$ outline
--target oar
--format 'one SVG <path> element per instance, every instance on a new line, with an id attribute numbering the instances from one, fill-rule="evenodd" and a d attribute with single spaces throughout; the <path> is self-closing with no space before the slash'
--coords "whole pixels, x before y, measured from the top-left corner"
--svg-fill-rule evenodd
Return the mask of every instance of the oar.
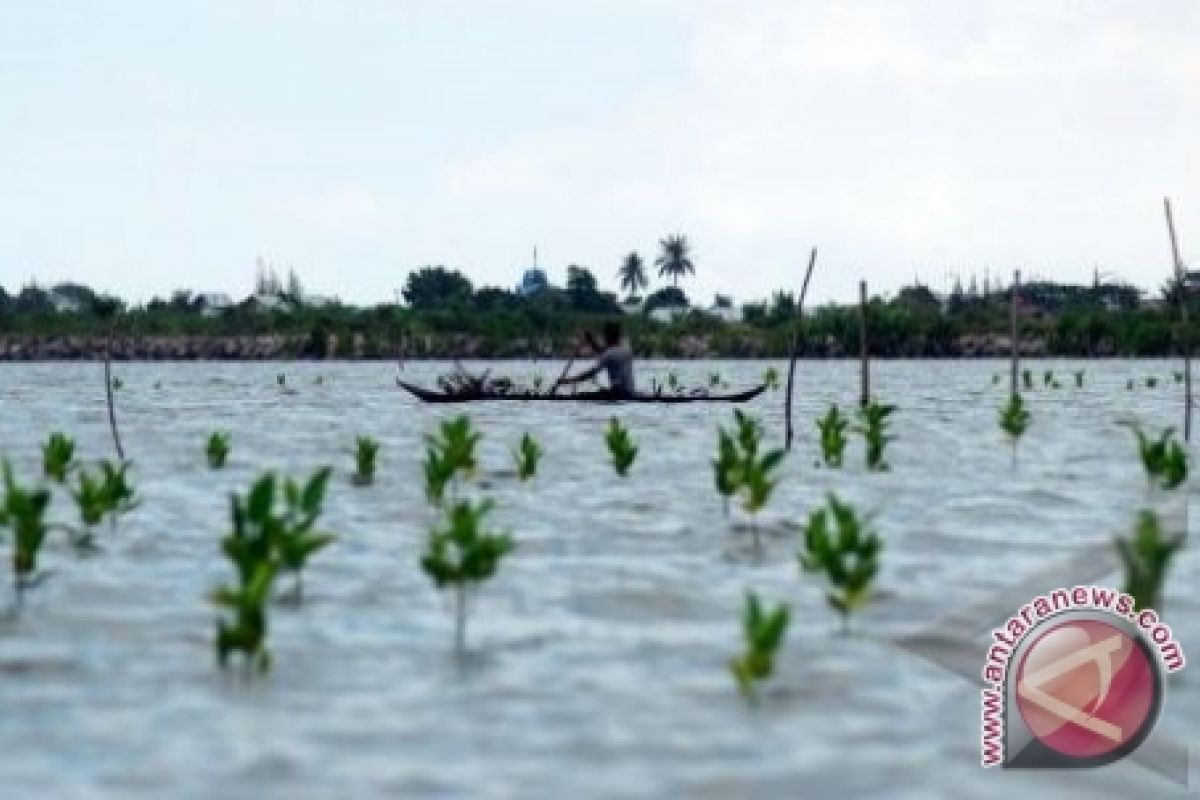
<path id="1" fill-rule="evenodd" d="M 577 342 L 574 350 L 559 378 L 552 386 L 547 396 L 554 396 L 563 380 L 567 377 L 579 352 L 580 346 Z"/>

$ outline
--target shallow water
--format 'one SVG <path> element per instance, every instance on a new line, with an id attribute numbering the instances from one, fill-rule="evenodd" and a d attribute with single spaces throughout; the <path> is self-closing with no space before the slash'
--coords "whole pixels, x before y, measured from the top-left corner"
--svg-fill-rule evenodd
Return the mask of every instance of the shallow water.
<path id="1" fill-rule="evenodd" d="M 45 557 L 53 578 L 28 596 L 22 618 L 0 622 L 0 782 L 9 797 L 632 797 L 1170 797 L 1184 790 L 1131 760 L 1091 772 L 1016 773 L 980 770 L 978 687 L 895 643 L 964 606 L 983 602 L 1128 530 L 1147 493 L 1130 433 L 1118 423 L 1178 424 L 1180 400 L 1171 362 L 1035 362 L 1057 371 L 1065 388 L 1028 394 L 1034 419 L 1015 472 L 996 424 L 1007 364 L 980 362 L 878 362 L 872 380 L 876 395 L 898 405 L 888 473 L 867 474 L 857 440 L 842 471 L 817 470 L 814 419 L 831 402 L 854 406 L 858 367 L 850 362 L 800 363 L 797 445 L 761 524 L 768 554 L 756 564 L 743 518 L 725 521 L 710 479 L 716 426 L 730 419 L 729 406 L 478 404 L 467 407 L 484 436 L 480 492 L 497 499 L 496 523 L 513 531 L 519 548 L 473 601 L 466 661 L 453 658 L 451 609 L 418 568 L 424 533 L 434 519 L 422 494 L 420 437 L 455 408 L 420 405 L 394 387 L 391 364 L 117 364 L 120 429 L 145 501 L 90 558 L 79 558 L 56 540 Z M 228 496 L 266 468 L 300 475 L 324 463 L 337 467 L 323 521 L 341 538 L 306 571 L 304 606 L 274 608 L 270 638 L 276 666 L 267 679 L 243 682 L 213 666 L 214 613 L 204 595 L 230 574 L 217 545 L 227 526 Z M 55 429 L 75 435 L 85 458 L 112 457 L 99 364 L 12 364 L 0 366 L 0 448 L 26 477 L 38 474 L 38 443 Z M 795 525 L 831 490 L 871 510 L 885 543 L 879 600 L 841 637 L 817 582 L 797 570 Z M 792 604 L 792 624 L 776 677 L 758 709 L 740 701 L 725 666 L 739 646 L 742 594 L 748 589 Z M 1185 551 L 1168 582 L 1166 613 L 1185 649 L 1200 648 L 1200 605 L 1194 596 L 1200 560 Z M 1196 677 L 1175 675 L 1157 735 L 1195 744 L 1200 706 Z M 676 368 L 685 384 L 703 384 L 716 369 L 735 387 L 754 383 L 768 363 L 640 364 L 639 380 Z M 629 480 L 614 476 L 601 443 L 603 426 L 617 413 L 642 447 Z M 349 486 L 353 437 L 361 432 L 382 441 L 377 483 L 363 490 Z M 538 478 L 524 486 L 512 478 L 509 450 L 527 429 L 547 450 Z M 233 432 L 229 468 L 213 473 L 204 466 L 203 441 L 213 428 Z M 782 438 L 782 391 L 750 403 L 772 438 Z M 490 365 L 495 373 L 558 375 L 561 363 Z M 404 376 L 428 384 L 440 365 L 409 363 Z M 1064 568 L 1054 585 L 1096 578 Z M 1087 387 L 1074 388 L 1073 368 L 1087 369 Z M 979 665 L 986 630 L 1002 618 L 980 620 Z M 295 394 L 282 394 L 276 373 L 284 371 Z M 73 522 L 60 492 L 55 517 Z"/>

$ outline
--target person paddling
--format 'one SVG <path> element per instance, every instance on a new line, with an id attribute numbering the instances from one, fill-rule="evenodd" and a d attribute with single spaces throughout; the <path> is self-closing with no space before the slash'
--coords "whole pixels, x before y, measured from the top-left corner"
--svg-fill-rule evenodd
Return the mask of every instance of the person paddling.
<path id="1" fill-rule="evenodd" d="M 591 350 L 597 357 L 594 365 L 574 376 L 565 376 L 555 383 L 554 389 L 563 384 L 575 384 L 590 380 L 603 370 L 607 373 L 610 393 L 617 398 L 633 397 L 635 391 L 633 350 L 622 339 L 621 325 L 616 322 L 606 322 L 603 328 L 604 344 L 597 343 L 590 331 L 585 333 L 585 338 Z"/>

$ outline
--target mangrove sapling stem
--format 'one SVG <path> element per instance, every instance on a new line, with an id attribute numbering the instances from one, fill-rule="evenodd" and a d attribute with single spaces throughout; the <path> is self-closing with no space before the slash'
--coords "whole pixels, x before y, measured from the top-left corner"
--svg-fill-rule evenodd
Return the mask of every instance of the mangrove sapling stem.
<path id="1" fill-rule="evenodd" d="M 860 308 L 859 321 L 861 369 L 860 406 L 864 408 L 868 406 L 870 399 L 869 344 L 868 337 L 867 312 L 867 286 L 866 281 L 860 281 Z"/>
<path id="2" fill-rule="evenodd" d="M 466 647 L 467 603 L 465 583 L 460 583 L 456 586 L 455 597 L 455 640 L 456 652 L 461 655 L 465 652 Z"/>
<path id="3" fill-rule="evenodd" d="M 1010 395 L 1014 396 L 1018 394 L 1019 350 L 1018 329 L 1018 313 L 1020 278 L 1020 271 L 1016 269 L 1014 273 L 1010 304 L 1010 335 L 1011 357 L 1011 378 Z"/>
<path id="4" fill-rule="evenodd" d="M 117 455 L 119 461 L 123 462 L 125 458 L 119 432 L 115 413 L 113 383 L 111 369 L 111 360 L 115 334 L 116 320 L 114 310 L 114 318 L 110 324 L 105 353 L 104 369 L 108 417 Z"/>
<path id="5" fill-rule="evenodd" d="M 1191 340 L 1184 270 L 1173 220 L 1171 204 L 1169 198 L 1164 198 L 1164 208 L 1172 252 L 1173 266 L 1177 292 L 1179 299 L 1184 355 L 1184 441 L 1190 442 L 1191 425 L 1193 398 L 1191 388 Z"/>
<path id="6" fill-rule="evenodd" d="M 789 360 L 788 377 L 785 398 L 785 450 L 790 450 L 793 437 L 792 412 L 796 366 L 802 340 L 802 312 L 811 276 L 817 256 L 817 248 L 813 246 L 810 256 L 797 307 L 795 328 L 793 335 L 791 351 Z"/>

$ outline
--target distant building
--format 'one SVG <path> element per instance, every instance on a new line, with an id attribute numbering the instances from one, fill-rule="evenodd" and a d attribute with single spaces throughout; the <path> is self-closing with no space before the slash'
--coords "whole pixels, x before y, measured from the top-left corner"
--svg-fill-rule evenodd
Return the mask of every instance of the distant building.
<path id="1" fill-rule="evenodd" d="M 223 311 L 233 306 L 233 302 L 227 293 L 198 293 L 193 300 L 201 307 L 201 313 L 205 316 L 217 316 Z"/>
<path id="2" fill-rule="evenodd" d="M 669 323 L 687 315 L 691 310 L 686 306 L 678 305 L 680 306 L 663 306 L 653 309 L 648 315 L 652 320 L 662 323 Z"/>
<path id="3" fill-rule="evenodd" d="M 1200 271 L 1188 271 L 1184 273 L 1183 284 L 1186 291 L 1191 294 L 1200 294 Z"/>
<path id="4" fill-rule="evenodd" d="M 524 297 L 528 297 L 538 293 L 548 288 L 549 284 L 547 276 L 545 272 L 539 268 L 535 267 L 526 270 L 523 275 L 521 281 L 516 288 L 516 293 Z"/>

